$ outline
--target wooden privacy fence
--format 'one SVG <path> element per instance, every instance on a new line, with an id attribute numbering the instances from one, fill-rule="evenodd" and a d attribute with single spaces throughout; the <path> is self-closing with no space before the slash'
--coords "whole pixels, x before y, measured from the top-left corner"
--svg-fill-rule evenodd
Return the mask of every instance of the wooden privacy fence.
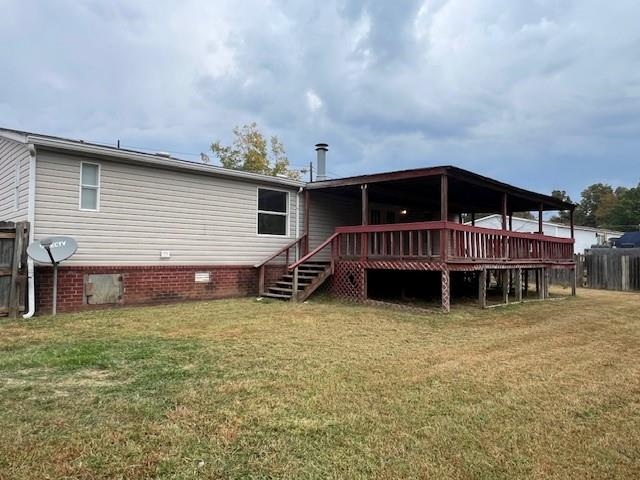
<path id="1" fill-rule="evenodd" d="M 604 248 L 600 249 L 592 249 L 584 255 L 584 266 L 585 272 L 583 285 L 589 288 L 629 291 L 640 291 L 640 248 L 625 248 L 607 249 Z"/>
<path id="2" fill-rule="evenodd" d="M 589 288 L 628 291 L 640 291 L 640 248 L 626 249 L 614 249 L 602 248 L 589 250 L 586 254 L 578 254 L 574 256 L 576 267 L 576 273 L 577 285 Z M 566 286 L 570 285 L 572 270 L 554 269 L 551 272 L 551 284 Z"/>
<path id="3" fill-rule="evenodd" d="M 25 310 L 25 297 L 27 281 L 27 257 L 26 250 L 28 245 L 29 231 L 29 222 L 0 222 L 0 316 L 16 317 L 18 313 Z"/>

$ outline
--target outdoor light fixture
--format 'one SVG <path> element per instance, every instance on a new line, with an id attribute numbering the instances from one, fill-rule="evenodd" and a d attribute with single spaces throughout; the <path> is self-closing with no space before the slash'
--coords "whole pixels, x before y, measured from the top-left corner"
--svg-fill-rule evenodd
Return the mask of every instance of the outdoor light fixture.
<path id="1" fill-rule="evenodd" d="M 401 216 L 402 215 L 406 215 L 407 213 L 407 209 L 404 209 L 400 211 Z"/>

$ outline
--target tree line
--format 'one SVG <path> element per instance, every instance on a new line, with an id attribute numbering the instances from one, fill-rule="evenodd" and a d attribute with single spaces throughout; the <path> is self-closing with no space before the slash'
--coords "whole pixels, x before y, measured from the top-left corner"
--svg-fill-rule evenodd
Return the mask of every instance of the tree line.
<path id="1" fill-rule="evenodd" d="M 582 191 L 580 200 L 577 204 L 574 214 L 574 221 L 576 225 L 605 228 L 623 231 L 634 231 L 640 229 L 640 183 L 635 188 L 619 187 L 615 188 L 607 184 L 597 183 L 587 187 Z M 562 223 L 569 223 L 569 212 L 561 212 L 556 216 L 552 217 L 550 221 Z M 564 190 L 554 190 L 551 195 L 555 197 L 568 202 L 572 201 Z"/>

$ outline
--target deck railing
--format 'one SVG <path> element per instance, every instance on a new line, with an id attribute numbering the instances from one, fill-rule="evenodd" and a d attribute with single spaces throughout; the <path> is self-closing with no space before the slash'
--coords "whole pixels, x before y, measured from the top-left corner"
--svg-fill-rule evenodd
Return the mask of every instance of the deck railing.
<path id="1" fill-rule="evenodd" d="M 276 272 L 276 279 L 280 275 L 287 272 L 287 268 L 291 261 L 295 261 L 301 256 L 306 255 L 308 247 L 308 239 L 306 233 L 292 242 L 286 245 L 270 256 L 254 266 L 258 271 L 258 287 L 259 295 L 263 295 L 265 291 L 266 285 L 265 273 L 268 264 L 277 265 L 281 267 Z"/>
<path id="2" fill-rule="evenodd" d="M 473 261 L 518 261 L 549 262 L 572 261 L 574 239 L 552 237 L 539 234 L 524 233 L 475 227 L 451 222 L 436 221 L 398 224 L 339 227 L 335 230 L 339 235 L 335 255 L 341 259 L 358 258 L 365 260 L 392 259 L 410 260 L 429 258 L 455 262 Z"/>

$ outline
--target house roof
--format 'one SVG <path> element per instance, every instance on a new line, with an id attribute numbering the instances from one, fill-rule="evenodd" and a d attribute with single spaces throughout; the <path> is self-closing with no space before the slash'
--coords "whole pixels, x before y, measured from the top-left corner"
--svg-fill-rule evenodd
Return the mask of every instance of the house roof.
<path id="1" fill-rule="evenodd" d="M 576 230 L 588 231 L 598 233 L 607 233 L 613 235 L 622 235 L 624 232 L 600 228 L 597 228 L 586 226 L 575 225 L 574 228 Z M 546 221 L 542 221 L 543 225 L 563 228 L 570 229 L 570 225 Z M 501 214 L 492 214 L 475 220 L 476 225 L 480 222 L 495 218 L 501 220 Z M 538 220 L 519 217 L 514 216 L 513 219 L 515 221 L 520 221 L 533 224 L 538 225 Z M 467 222 L 465 223 L 469 224 L 472 222 Z"/>
<path id="2" fill-rule="evenodd" d="M 0 135 L 24 143 L 28 143 L 45 150 L 78 155 L 85 155 L 128 163 L 143 164 L 165 169 L 186 170 L 209 175 L 240 179 L 262 183 L 294 187 L 304 187 L 310 190 L 320 190 L 337 191 L 341 194 L 355 198 L 359 196 L 360 185 L 367 184 L 381 202 L 412 204 L 439 202 L 440 175 L 446 174 L 449 179 L 449 201 L 452 211 L 484 213 L 499 211 L 503 192 L 508 194 L 508 207 L 510 212 L 537 210 L 541 204 L 544 210 L 572 210 L 576 205 L 549 196 L 519 188 L 454 166 L 441 166 L 364 175 L 308 183 L 293 179 L 236 170 L 198 163 L 166 155 L 122 148 L 79 140 L 4 128 L 0 128 Z"/>
<path id="3" fill-rule="evenodd" d="M 447 175 L 449 181 L 449 201 L 454 211 L 462 211 L 466 213 L 486 213 L 500 210 L 501 194 L 507 193 L 509 200 L 509 207 L 510 212 L 537 210 L 542 203 L 544 210 L 571 210 L 575 208 L 574 203 L 565 202 L 554 197 L 527 190 L 453 166 L 436 166 L 432 167 L 364 175 L 331 180 L 318 181 L 307 185 L 308 190 L 322 190 L 347 193 L 345 189 L 366 184 L 370 187 L 378 185 L 378 197 L 385 201 L 399 201 L 403 197 L 419 199 L 428 203 L 435 203 L 439 201 L 440 176 Z M 382 186 L 386 186 L 387 194 L 381 191 Z M 395 195 L 388 193 L 394 189 L 397 191 Z"/>
<path id="4" fill-rule="evenodd" d="M 78 155 L 87 155 L 127 163 L 144 164 L 160 168 L 178 170 L 185 170 L 209 175 L 241 179 L 262 183 L 273 184 L 294 187 L 303 187 L 305 182 L 288 178 L 229 169 L 224 167 L 202 164 L 158 153 L 152 153 L 122 148 L 77 140 L 10 129 L 0 128 L 0 135 L 18 142 L 29 144 L 48 151 L 61 152 Z"/>

